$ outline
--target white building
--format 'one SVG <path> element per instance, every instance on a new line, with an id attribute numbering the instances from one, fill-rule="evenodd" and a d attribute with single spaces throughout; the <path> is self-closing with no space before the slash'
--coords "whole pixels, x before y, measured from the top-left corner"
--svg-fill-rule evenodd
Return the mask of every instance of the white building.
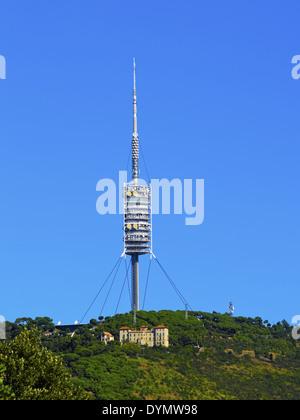
<path id="1" fill-rule="evenodd" d="M 157 346 L 161 345 L 167 347 L 169 346 L 168 332 L 168 328 L 163 325 L 158 325 L 150 330 L 145 326 L 141 326 L 139 330 L 134 329 L 130 329 L 127 327 L 121 327 L 119 330 L 119 339 L 121 343 L 126 341 L 133 342 L 143 345 L 147 345 L 151 347 L 153 346 Z"/>
<path id="2" fill-rule="evenodd" d="M 101 341 L 102 341 L 106 344 L 111 341 L 114 341 L 114 336 L 108 332 L 102 332 L 101 337 Z"/>

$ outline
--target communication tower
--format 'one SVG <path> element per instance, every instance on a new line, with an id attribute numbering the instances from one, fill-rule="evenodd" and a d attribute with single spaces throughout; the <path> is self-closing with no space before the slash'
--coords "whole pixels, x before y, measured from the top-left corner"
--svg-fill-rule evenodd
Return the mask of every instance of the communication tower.
<path id="1" fill-rule="evenodd" d="M 229 306 L 228 308 L 230 312 L 230 316 L 233 316 L 234 311 L 234 307 L 232 301 L 231 303 L 230 301 Z"/>
<path id="2" fill-rule="evenodd" d="M 131 307 L 134 312 L 139 311 L 139 256 L 152 253 L 151 244 L 151 187 L 145 181 L 139 180 L 139 139 L 137 131 L 137 111 L 136 88 L 135 59 L 133 62 L 133 125 L 132 148 L 132 181 L 123 186 L 124 219 L 123 223 L 124 235 L 124 253 L 131 256 Z"/>
<path id="3" fill-rule="evenodd" d="M 112 281 L 100 312 L 101 316 L 111 290 L 120 266 L 122 258 L 125 256 L 126 273 L 115 313 L 117 313 L 120 300 L 126 280 L 128 280 L 127 274 L 129 267 L 126 263 L 126 255 L 130 256 L 131 260 L 131 308 L 134 313 L 133 323 L 136 324 L 137 320 L 136 312 L 139 311 L 139 259 L 141 255 L 150 254 L 150 259 L 148 269 L 143 305 L 144 306 L 152 258 L 153 257 L 180 299 L 185 306 L 185 316 L 188 320 L 188 309 L 193 310 L 157 258 L 152 251 L 152 200 L 151 185 L 139 177 L 139 138 L 137 130 L 137 108 L 135 58 L 133 61 L 133 131 L 131 147 L 132 157 L 132 181 L 123 184 L 123 237 L 124 249 L 114 266 L 79 322 L 80 325 L 106 284 L 111 277 Z"/>

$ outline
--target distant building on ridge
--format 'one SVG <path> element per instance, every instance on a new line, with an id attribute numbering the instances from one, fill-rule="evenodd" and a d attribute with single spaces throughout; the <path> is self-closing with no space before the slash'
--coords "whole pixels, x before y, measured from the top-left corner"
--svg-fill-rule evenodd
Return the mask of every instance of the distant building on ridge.
<path id="1" fill-rule="evenodd" d="M 134 329 L 130 329 L 127 327 L 121 327 L 119 330 L 119 340 L 121 344 L 127 341 L 136 343 L 142 345 L 147 345 L 151 347 L 161 345 L 167 347 L 169 346 L 168 332 L 168 328 L 163 325 L 159 325 L 149 330 L 147 326 L 141 326 L 139 330 Z"/>

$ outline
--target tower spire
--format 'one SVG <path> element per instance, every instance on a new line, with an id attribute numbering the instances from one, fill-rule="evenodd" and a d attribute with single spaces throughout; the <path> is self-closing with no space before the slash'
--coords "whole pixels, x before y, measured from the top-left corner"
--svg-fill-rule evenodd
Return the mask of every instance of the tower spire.
<path id="1" fill-rule="evenodd" d="M 136 65 L 135 62 L 135 58 L 133 58 L 133 135 L 138 135 L 137 130 L 137 110 L 136 93 L 136 73 L 135 69 Z"/>
<path id="2" fill-rule="evenodd" d="M 133 183 L 137 185 L 138 173 L 138 168 L 139 148 L 139 142 L 137 130 L 137 110 L 136 89 L 136 74 L 135 69 L 136 65 L 135 62 L 135 58 L 133 58 L 133 83 L 134 81 L 133 88 L 133 127 L 132 148 L 132 175 Z"/>

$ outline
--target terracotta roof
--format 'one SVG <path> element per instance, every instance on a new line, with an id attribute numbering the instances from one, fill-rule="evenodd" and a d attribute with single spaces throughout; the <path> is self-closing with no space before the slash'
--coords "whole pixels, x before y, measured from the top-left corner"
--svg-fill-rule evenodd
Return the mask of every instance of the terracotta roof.
<path id="1" fill-rule="evenodd" d="M 153 327 L 153 329 L 160 328 L 167 328 L 167 327 L 163 325 L 159 325 L 155 327 Z"/>
<path id="2" fill-rule="evenodd" d="M 101 334 L 107 335 L 112 337 L 112 334 L 108 332 L 104 332 Z"/>
<path id="3" fill-rule="evenodd" d="M 126 330 L 124 329 L 128 330 L 130 328 L 126 327 L 122 327 L 118 329 L 121 330 Z"/>

